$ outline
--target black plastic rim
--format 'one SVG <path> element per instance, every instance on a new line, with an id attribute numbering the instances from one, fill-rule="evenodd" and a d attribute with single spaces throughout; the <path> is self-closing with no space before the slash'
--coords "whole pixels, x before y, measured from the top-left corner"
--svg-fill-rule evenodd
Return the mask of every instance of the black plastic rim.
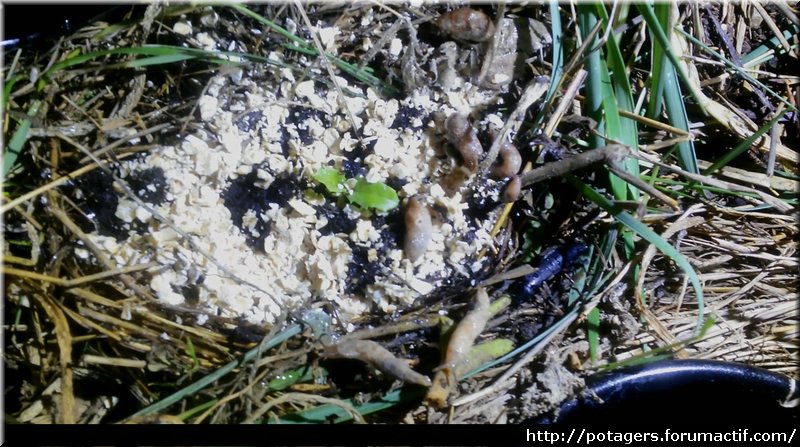
<path id="1" fill-rule="evenodd" d="M 740 423 L 765 423 L 776 424 L 795 423 L 799 421 L 797 404 L 800 397 L 796 381 L 783 375 L 760 368 L 737 363 L 705 360 L 666 360 L 621 369 L 587 378 L 587 391 L 577 398 L 564 402 L 556 414 L 540 417 L 529 422 L 542 423 L 599 423 L 618 422 L 645 423 L 649 422 L 700 423 L 715 421 L 727 424 Z"/>

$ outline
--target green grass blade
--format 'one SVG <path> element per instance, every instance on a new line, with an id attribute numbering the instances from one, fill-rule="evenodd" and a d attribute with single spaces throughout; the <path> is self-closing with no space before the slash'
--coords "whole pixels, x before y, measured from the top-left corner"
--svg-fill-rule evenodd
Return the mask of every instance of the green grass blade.
<path id="1" fill-rule="evenodd" d="M 628 69 L 620 51 L 617 37 L 614 33 L 610 33 L 605 46 L 607 53 L 607 64 L 610 69 L 610 79 L 618 110 L 614 111 L 619 124 L 618 134 L 615 139 L 627 146 L 633 151 L 638 151 L 638 129 L 635 120 L 619 116 L 619 110 L 624 110 L 631 113 L 635 113 L 635 106 L 632 95 L 632 90 L 630 85 Z M 639 176 L 639 163 L 631 157 L 624 162 L 623 166 L 626 171 L 635 176 Z M 606 27 L 612 26 L 604 6 L 599 3 L 596 7 L 599 16 L 603 21 Z M 627 183 L 627 191 L 626 198 L 634 200 L 639 199 L 639 192 L 637 188 Z"/>
<path id="2" fill-rule="evenodd" d="M 249 17 L 267 26 L 275 32 L 284 37 L 296 43 L 299 47 L 312 50 L 316 55 L 316 49 L 311 44 L 270 20 L 251 10 L 244 5 L 235 3 L 233 4 L 229 4 L 228 6 Z"/>
<path id="3" fill-rule="evenodd" d="M 624 130 L 617 103 L 619 97 L 630 99 L 630 87 L 627 83 L 627 70 L 616 45 L 616 37 L 610 34 L 605 47 L 617 70 L 612 81 L 606 61 L 601 55 L 601 48 L 597 48 L 599 40 L 596 36 L 590 46 L 594 50 L 587 56 L 586 67 L 588 73 L 587 78 L 586 96 L 588 115 L 597 122 L 596 132 L 600 135 L 594 135 L 591 146 L 595 149 L 606 145 L 609 141 L 632 144 L 634 148 L 638 145 L 635 127 Z M 578 11 L 582 37 L 585 39 L 598 22 L 598 16 L 605 19 L 605 28 L 610 27 L 604 5 L 598 4 L 579 4 Z M 638 192 L 633 190 L 628 183 L 608 171 L 609 185 L 613 195 L 619 200 L 626 200 L 630 197 L 638 197 Z M 634 241 L 631 233 L 627 231 L 622 233 L 626 255 L 630 257 L 634 248 Z M 603 237 L 602 245 L 613 246 L 616 242 L 617 232 L 612 232 Z M 599 338 L 597 327 L 589 326 L 587 336 L 590 343 L 592 339 Z M 594 269 L 600 266 L 599 258 L 593 265 Z M 638 174 L 638 165 L 631 166 Z M 611 55 L 616 50 L 617 55 Z M 626 170 L 628 165 L 626 160 Z"/>
<path id="4" fill-rule="evenodd" d="M 568 180 L 588 198 L 615 217 L 614 218 L 632 230 L 642 238 L 652 244 L 660 251 L 675 262 L 688 276 L 696 295 L 698 309 L 697 330 L 703 327 L 705 309 L 702 287 L 698 276 L 687 259 L 671 245 L 652 230 L 627 212 L 621 209 L 608 199 L 589 186 L 572 176 L 567 176 Z"/>
<path id="5" fill-rule="evenodd" d="M 243 53 L 189 48 L 167 45 L 146 45 L 139 47 L 120 48 L 80 54 L 66 59 L 54 65 L 43 74 L 38 82 L 38 88 L 41 90 L 51 77 L 57 73 L 70 68 L 78 68 L 83 64 L 110 56 L 142 56 L 141 58 L 105 65 L 100 65 L 94 68 L 134 68 L 160 64 L 167 64 L 192 59 L 200 59 L 212 63 L 223 65 L 237 64 L 246 60 L 268 64 L 282 68 L 293 68 L 283 63 L 266 57 Z M 3 91 L 9 90 L 8 83 Z"/>
<path id="6" fill-rule="evenodd" d="M 313 379 L 313 372 L 311 367 L 307 366 L 303 366 L 301 367 L 287 371 L 272 379 L 267 385 L 270 391 L 281 391 L 296 383 Z"/>
<path id="7" fill-rule="evenodd" d="M 751 148 L 754 143 L 775 126 L 778 121 L 790 110 L 784 109 L 783 111 L 771 119 L 754 133 L 716 161 L 704 171 L 703 175 L 709 175 L 715 172 L 729 163 L 734 159 L 746 152 Z"/>
<path id="8" fill-rule="evenodd" d="M 650 35 L 655 38 L 654 41 L 656 45 L 660 45 L 661 49 L 671 64 L 676 74 L 688 86 L 692 86 L 686 73 L 672 49 L 670 42 L 653 9 L 652 5 L 645 3 L 636 3 L 635 5 L 642 15 L 650 31 Z M 698 97 L 694 89 L 689 88 L 690 91 L 698 105 L 702 108 L 703 104 L 702 98 Z"/>
<path id="9" fill-rule="evenodd" d="M 688 33 L 679 28 L 676 30 L 693 43 L 725 64 L 729 68 L 735 71 L 749 82 L 765 91 L 776 100 L 781 102 L 790 109 L 796 112 L 800 112 L 795 105 L 790 102 L 785 98 L 761 82 L 750 75 L 747 71 L 733 63 L 718 52 L 712 49 Z"/>
<path id="10" fill-rule="evenodd" d="M 5 179 L 15 164 L 18 157 L 22 152 L 22 148 L 27 140 L 28 135 L 32 122 L 32 118 L 38 113 L 41 103 L 38 101 L 34 101 L 29 109 L 25 118 L 21 121 L 19 125 L 4 151 L 3 160 L 3 166 L 2 177 Z"/>
<path id="11" fill-rule="evenodd" d="M 137 59 L 119 64 L 123 67 L 130 68 L 138 68 L 153 65 L 160 65 L 173 63 L 196 58 L 196 56 L 185 54 L 173 54 L 171 55 L 163 55 Z"/>
<path id="12" fill-rule="evenodd" d="M 177 415 L 177 418 L 181 420 L 181 421 L 185 421 L 197 414 L 202 412 L 215 405 L 219 400 L 217 397 L 195 407 L 189 409 Z"/>
<path id="13" fill-rule="evenodd" d="M 164 45 L 146 45 L 138 47 L 119 48 L 107 50 L 97 51 L 81 54 L 71 57 L 52 65 L 43 75 L 45 77 L 74 66 L 82 64 L 97 59 L 109 56 L 122 55 L 162 56 L 180 54 L 194 54 L 198 55 L 206 52 L 203 50 L 195 50 L 181 47 Z"/>
<path id="14" fill-rule="evenodd" d="M 650 62 L 651 66 L 650 79 L 650 99 L 647 104 L 646 111 L 646 116 L 657 121 L 661 113 L 663 105 L 664 77 L 663 73 L 668 61 L 667 56 L 662 46 L 658 44 L 655 39 L 650 39 L 651 45 Z M 668 17 L 669 9 L 669 5 L 665 3 L 656 3 L 654 12 L 658 21 L 663 20 L 665 16 Z"/>
<path id="15" fill-rule="evenodd" d="M 132 416 L 140 416 L 147 415 L 161 411 L 187 397 L 212 384 L 236 368 L 254 359 L 258 354 L 274 347 L 295 335 L 301 333 L 301 326 L 297 324 L 293 324 L 282 331 L 272 338 L 266 338 L 256 347 L 245 353 L 241 360 L 235 360 L 227 364 L 210 374 L 159 401 L 148 406 L 133 414 Z"/>
<path id="16" fill-rule="evenodd" d="M 671 352 L 677 349 L 681 349 L 703 339 L 710 328 L 714 326 L 716 319 L 714 315 L 710 315 L 706 320 L 696 335 L 692 336 L 689 340 L 672 343 L 649 350 L 629 358 L 622 361 L 609 363 L 598 368 L 598 372 L 610 371 L 618 368 L 643 364 L 674 357 Z"/>
<path id="17" fill-rule="evenodd" d="M 7 101 L 10 96 L 14 86 L 18 82 L 25 79 L 25 75 L 17 74 L 8 79 L 4 84 L 3 90 L 2 95 L 3 93 L 2 99 L 0 105 L 5 112 L 7 105 Z"/>
<path id="18" fill-rule="evenodd" d="M 670 125 L 689 132 L 689 125 L 681 88 L 673 66 L 665 66 L 662 72 L 663 86 L 663 90 L 662 95 L 665 108 Z M 680 166 L 687 171 L 694 173 L 698 173 L 697 161 L 693 143 L 690 139 L 676 144 L 677 152 Z"/>
<path id="19" fill-rule="evenodd" d="M 601 54 L 601 49 L 597 47 L 597 36 L 591 46 L 595 49 L 587 56 L 587 114 L 597 122 L 596 130 L 598 134 L 593 137 L 592 142 L 594 148 L 604 147 L 609 139 L 619 142 L 622 137 L 622 127 L 615 94 L 611 81 L 607 65 Z M 578 9 L 582 35 L 585 38 L 598 22 L 593 6 L 589 4 L 579 4 Z M 626 200 L 628 196 L 628 184 L 617 176 L 609 174 L 611 189 L 615 197 L 621 200 Z"/>
<path id="20" fill-rule="evenodd" d="M 545 97 L 545 103 L 548 104 L 552 99 L 560 82 L 562 74 L 564 61 L 563 32 L 559 8 L 559 2 L 556 0 L 549 1 L 549 9 L 551 20 L 552 52 L 552 65 L 550 79 L 551 82 Z"/>
<path id="21" fill-rule="evenodd" d="M 339 406 L 331 404 L 326 404 L 306 410 L 301 411 L 281 417 L 277 421 L 265 420 L 262 422 L 269 423 L 281 423 L 285 424 L 304 423 L 329 423 L 333 417 L 335 423 L 347 422 L 352 420 L 352 416 Z M 411 389 L 404 388 L 392 391 L 386 394 L 377 400 L 358 405 L 351 399 L 343 401 L 352 406 L 360 415 L 366 415 L 387 409 L 402 403 L 420 399 L 424 395 L 425 391 L 423 388 L 415 387 Z"/>
<path id="22" fill-rule="evenodd" d="M 760 60 L 763 56 L 771 50 L 775 50 L 778 55 L 786 51 L 783 48 L 780 44 L 779 40 L 777 36 L 771 38 L 765 43 L 754 49 L 747 54 L 742 56 L 741 60 L 743 68 L 749 68 L 753 66 L 765 63 L 769 59 Z M 787 41 L 791 42 L 796 34 L 800 33 L 800 28 L 794 25 L 791 25 L 790 29 L 782 32 L 783 36 Z"/>
<path id="23" fill-rule="evenodd" d="M 587 338 L 589 346 L 590 359 L 592 363 L 598 362 L 600 358 L 599 346 L 600 336 L 599 338 L 600 316 L 600 310 L 596 307 L 587 314 Z"/>
<path id="24" fill-rule="evenodd" d="M 661 96 L 670 125 L 688 132 L 689 125 L 681 88 L 676 70 L 676 64 L 663 64 L 659 73 L 660 77 L 657 81 L 661 88 Z M 694 146 L 692 141 L 683 141 L 676 144 L 679 162 L 682 168 L 693 173 L 698 173 L 698 168 Z M 673 27 L 670 21 L 670 9 L 673 5 L 661 4 L 656 7 L 657 13 L 656 22 L 659 26 L 658 30 L 663 33 L 664 29 L 671 31 Z M 669 40 L 670 36 L 665 36 Z"/>
<path id="25" fill-rule="evenodd" d="M 265 25 L 280 35 L 294 43 L 294 45 L 286 45 L 284 47 L 310 55 L 318 55 L 317 49 L 311 44 L 270 20 L 253 11 L 241 4 L 228 4 L 228 6 L 245 15 Z M 346 72 L 365 84 L 391 95 L 398 93 L 396 89 L 387 85 L 379 78 L 373 75 L 367 70 L 360 69 L 355 65 L 347 62 L 333 55 L 326 53 L 324 56 L 340 69 Z"/>

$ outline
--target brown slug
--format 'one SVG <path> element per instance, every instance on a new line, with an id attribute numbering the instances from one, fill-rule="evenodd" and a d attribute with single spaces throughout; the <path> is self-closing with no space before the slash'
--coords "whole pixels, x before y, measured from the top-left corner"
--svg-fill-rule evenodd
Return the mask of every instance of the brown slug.
<path id="1" fill-rule="evenodd" d="M 463 7 L 455 10 L 443 13 L 437 20 L 437 24 L 440 29 L 447 34 L 456 39 L 477 42 L 484 42 L 489 40 L 493 37 L 495 30 L 495 26 L 490 17 L 481 11 L 473 9 L 469 7 Z"/>
<path id="2" fill-rule="evenodd" d="M 448 139 L 459 152 L 465 167 L 473 173 L 477 170 L 481 156 L 484 154 L 483 148 L 479 140 L 475 131 L 471 126 L 466 117 L 460 114 L 453 114 L 447 118 L 445 125 Z"/>
<path id="3" fill-rule="evenodd" d="M 432 233 L 432 223 L 430 213 L 427 206 L 421 203 L 416 197 L 412 197 L 408 201 L 405 212 L 405 229 L 404 252 L 406 256 L 410 261 L 414 262 L 424 254 L 431 239 Z"/>
<path id="4" fill-rule="evenodd" d="M 396 357 L 389 351 L 378 343 L 370 340 L 343 340 L 325 347 L 324 356 L 330 358 L 343 358 L 360 360 L 371 365 L 389 375 L 404 382 L 411 383 L 423 386 L 430 386 L 431 382 L 430 378 L 415 371 L 409 366 L 407 362 Z"/>
<path id="5" fill-rule="evenodd" d="M 510 177 L 517 174 L 522 164 L 522 159 L 519 152 L 513 143 L 506 141 L 501 145 L 499 152 L 500 163 L 492 166 L 491 171 L 492 178 L 497 179 L 501 179 L 506 177 Z"/>
<path id="6" fill-rule="evenodd" d="M 502 197 L 504 203 L 512 203 L 516 201 L 519 197 L 521 192 L 521 178 L 515 174 L 511 176 L 511 177 L 505 187 Z"/>

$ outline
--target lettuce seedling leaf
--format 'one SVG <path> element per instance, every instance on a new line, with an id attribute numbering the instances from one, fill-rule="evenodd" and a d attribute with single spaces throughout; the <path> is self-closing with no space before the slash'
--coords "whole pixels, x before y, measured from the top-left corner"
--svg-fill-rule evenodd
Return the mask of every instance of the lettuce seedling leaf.
<path id="1" fill-rule="evenodd" d="M 334 195 L 338 195 L 344 191 L 344 187 L 343 185 L 346 180 L 344 174 L 335 168 L 327 167 L 323 167 L 314 172 L 313 178 L 318 182 L 324 185 L 329 192 Z"/>
<path id="2" fill-rule="evenodd" d="M 365 208 L 372 208 L 381 211 L 389 211 L 399 205 L 399 199 L 395 191 L 390 187 L 382 183 L 371 183 L 359 177 L 352 193 L 348 198 L 351 202 Z"/>

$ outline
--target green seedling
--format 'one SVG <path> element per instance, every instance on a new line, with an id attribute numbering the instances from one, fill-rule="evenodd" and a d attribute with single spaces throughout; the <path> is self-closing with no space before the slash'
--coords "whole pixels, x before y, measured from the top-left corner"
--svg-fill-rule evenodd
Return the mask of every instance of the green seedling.
<path id="1" fill-rule="evenodd" d="M 399 205 L 399 198 L 393 188 L 383 183 L 375 183 L 369 182 L 362 177 L 357 178 L 357 182 L 351 191 L 345 191 L 345 176 L 339 171 L 333 168 L 327 167 L 323 167 L 316 171 L 313 176 L 315 180 L 325 186 L 329 193 L 335 196 L 345 193 L 348 201 L 363 208 L 374 209 L 378 211 L 385 212 L 395 208 Z"/>

